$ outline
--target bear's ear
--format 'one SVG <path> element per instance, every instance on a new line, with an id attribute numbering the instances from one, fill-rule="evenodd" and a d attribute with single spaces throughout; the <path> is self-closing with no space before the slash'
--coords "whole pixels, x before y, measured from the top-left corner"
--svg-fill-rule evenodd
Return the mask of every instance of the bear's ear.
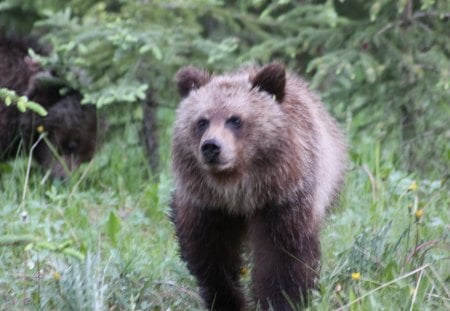
<path id="1" fill-rule="evenodd" d="M 274 96 L 277 101 L 281 103 L 284 97 L 285 93 L 286 75 L 284 65 L 275 62 L 261 68 L 255 75 L 251 78 L 252 88 L 257 88 L 270 94 Z"/>
<path id="2" fill-rule="evenodd" d="M 210 79 L 210 74 L 204 70 L 199 69 L 191 66 L 187 66 L 179 70 L 175 76 L 175 80 L 177 84 L 177 88 L 179 93 L 183 98 L 188 96 L 193 89 L 197 89 L 208 83 Z"/>

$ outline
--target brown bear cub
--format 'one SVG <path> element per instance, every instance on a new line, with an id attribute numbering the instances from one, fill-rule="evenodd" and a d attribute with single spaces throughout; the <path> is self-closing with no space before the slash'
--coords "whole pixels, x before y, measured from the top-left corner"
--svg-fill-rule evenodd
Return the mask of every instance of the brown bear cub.
<path id="1" fill-rule="evenodd" d="M 30 111 L 23 113 L 19 112 L 17 107 L 7 106 L 0 100 L 0 161 L 15 157 L 20 148 L 29 152 L 34 143 L 38 142 L 33 151 L 33 156 L 44 169 L 49 170 L 52 178 L 65 178 L 68 172 L 76 168 L 83 162 L 92 158 L 96 147 L 97 125 L 96 108 L 92 105 L 80 105 L 81 96 L 75 92 L 63 96 L 59 93 L 61 86 L 46 82 L 44 78 L 51 81 L 55 79 L 50 72 L 40 67 L 38 63 L 28 56 L 28 49 L 32 48 L 36 53 L 46 54 L 45 50 L 34 40 L 30 38 L 9 37 L 4 35 L 0 35 L 0 88 L 7 88 L 15 91 L 18 95 L 25 96 L 45 107 L 48 113 L 46 117 L 39 116 Z M 45 140 L 39 140 L 40 131 L 45 131 L 47 135 Z M 56 150 L 58 156 L 54 155 Z"/>
<path id="2" fill-rule="evenodd" d="M 251 67 L 229 74 L 211 75 L 202 70 L 191 67 L 181 68 L 176 77 L 179 93 L 183 98 L 176 112 L 173 143 L 173 166 L 176 188 L 171 202 L 172 220 L 175 225 L 182 255 L 191 273 L 196 277 L 206 308 L 213 310 L 241 310 L 246 306 L 240 283 L 241 253 L 244 244 L 250 246 L 252 262 L 252 290 L 256 305 L 263 310 L 291 310 L 293 306 L 302 306 L 307 302 L 309 290 L 313 288 L 319 272 L 320 254 L 319 232 L 326 210 L 335 200 L 342 184 L 346 163 L 346 144 L 335 120 L 329 115 L 320 101 L 300 78 L 286 71 L 282 64 L 274 63 L 261 67 Z"/>

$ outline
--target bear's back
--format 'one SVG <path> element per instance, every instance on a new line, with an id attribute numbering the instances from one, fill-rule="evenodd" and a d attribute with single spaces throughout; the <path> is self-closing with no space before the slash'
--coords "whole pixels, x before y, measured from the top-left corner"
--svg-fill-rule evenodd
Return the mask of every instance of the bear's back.
<path id="1" fill-rule="evenodd" d="M 315 206 L 314 211 L 319 220 L 324 216 L 326 209 L 333 205 L 342 186 L 347 162 L 346 148 L 346 140 L 336 121 L 329 113 L 324 105 L 316 94 L 309 89 L 307 83 L 297 76 L 293 74 L 288 73 L 286 89 L 287 95 L 285 100 L 282 104 L 286 109 L 292 124 L 298 129 L 297 137 L 305 143 L 309 143 L 308 149 L 313 149 L 316 161 L 314 171 L 316 179 L 315 184 Z M 309 128 L 305 128 L 305 121 Z M 302 133 L 302 131 L 307 131 L 307 133 Z"/>

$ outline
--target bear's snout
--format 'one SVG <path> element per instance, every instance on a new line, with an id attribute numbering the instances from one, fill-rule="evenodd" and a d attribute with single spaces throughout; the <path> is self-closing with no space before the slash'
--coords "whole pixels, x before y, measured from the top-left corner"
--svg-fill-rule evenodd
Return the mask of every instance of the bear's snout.
<path id="1" fill-rule="evenodd" d="M 217 162 L 221 151 L 221 147 L 219 142 L 217 140 L 213 139 L 208 139 L 203 142 L 201 146 L 201 151 L 203 155 L 203 156 L 208 163 L 213 163 Z"/>

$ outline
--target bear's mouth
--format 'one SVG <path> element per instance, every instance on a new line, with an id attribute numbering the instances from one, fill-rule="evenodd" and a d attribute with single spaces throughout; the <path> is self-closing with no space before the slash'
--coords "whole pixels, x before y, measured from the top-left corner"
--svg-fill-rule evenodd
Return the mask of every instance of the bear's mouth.
<path id="1" fill-rule="evenodd" d="M 218 159 L 214 159 L 210 160 L 204 160 L 203 165 L 206 170 L 214 173 L 227 171 L 231 169 L 232 168 L 232 164 L 231 161 L 222 161 Z"/>

